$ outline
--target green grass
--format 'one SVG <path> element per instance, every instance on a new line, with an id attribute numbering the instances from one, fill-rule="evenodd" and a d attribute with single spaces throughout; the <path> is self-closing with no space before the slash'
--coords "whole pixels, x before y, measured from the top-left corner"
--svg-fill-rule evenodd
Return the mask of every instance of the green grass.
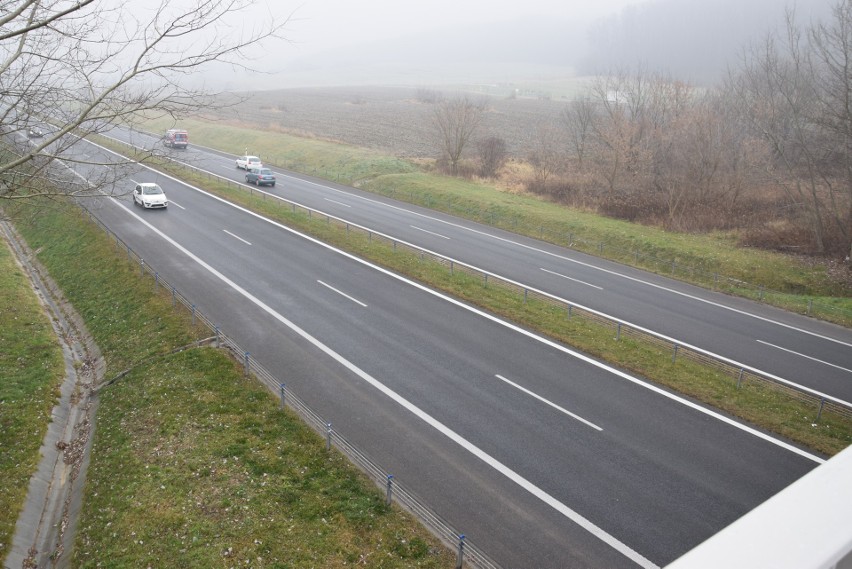
<path id="1" fill-rule="evenodd" d="M 175 175 L 239 204 L 314 236 L 326 242 L 471 303 L 612 364 L 666 386 L 827 455 L 833 455 L 852 444 L 852 421 L 824 411 L 819 422 L 815 423 L 818 406 L 750 382 L 737 389 L 736 379 L 713 368 L 679 357 L 673 365 L 671 352 L 653 343 L 624 338 L 617 342 L 615 328 L 580 318 L 567 319 L 565 310 L 531 297 L 525 302 L 522 294 L 489 283 L 459 271 L 450 272 L 446 266 L 420 258 L 417 254 L 393 248 L 387 243 L 328 221 L 322 216 L 309 217 L 304 210 L 295 209 L 277 200 L 267 199 L 230 185 L 222 184 L 190 171 L 172 166 L 164 166 Z"/>
<path id="2" fill-rule="evenodd" d="M 792 311 L 808 314 L 852 327 L 852 292 L 843 284 L 831 279 L 824 264 L 809 265 L 792 257 L 773 252 L 737 247 L 735 234 L 727 233 L 695 235 L 676 233 L 586 213 L 551 203 L 538 197 L 499 191 L 487 184 L 422 172 L 415 164 L 357 147 L 274 132 L 187 119 L 180 124 L 190 130 L 192 142 L 238 154 L 247 149 L 270 163 L 296 171 L 356 186 L 362 189 L 460 216 L 533 237 L 728 293 L 762 300 Z M 146 126 L 155 133 L 169 125 L 161 120 Z M 764 294 L 763 289 L 776 291 L 780 294 Z"/>
<path id="3" fill-rule="evenodd" d="M 0 450 L 0 509 L 4 514 L 0 519 L 0 563 L 7 558 L 17 518 L 23 507 L 30 478 L 36 469 L 40 460 L 39 450 L 51 419 L 51 409 L 58 399 L 58 388 L 64 377 L 64 362 L 62 352 L 50 322 L 24 273 L 16 263 L 5 241 L 0 239 Z"/>
<path id="4" fill-rule="evenodd" d="M 455 558 L 405 512 L 385 505 L 382 493 L 335 450 L 326 451 L 323 439 L 290 413 L 278 410 L 277 399 L 258 383 L 244 378 L 239 365 L 214 348 L 192 348 L 175 354 L 171 351 L 210 333 L 192 325 L 189 313 L 172 309 L 171 296 L 153 286 L 100 229 L 72 209 L 53 208 L 40 211 L 35 224 L 20 229 L 85 321 L 106 359 L 108 379 L 129 368 L 130 372 L 101 390 L 94 444 L 72 564 L 76 567 L 118 566 L 125 567 L 343 567 L 364 563 L 371 567 L 451 567 Z"/>

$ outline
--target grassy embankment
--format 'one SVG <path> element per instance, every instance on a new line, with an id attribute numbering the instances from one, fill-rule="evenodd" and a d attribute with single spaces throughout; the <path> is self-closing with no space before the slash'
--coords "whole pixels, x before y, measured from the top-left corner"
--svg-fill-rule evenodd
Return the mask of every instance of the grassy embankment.
<path id="1" fill-rule="evenodd" d="M 62 351 L 46 313 L 4 240 L 0 239 L 0 452 L 0 524 L 0 565 L 7 558 L 17 518 L 23 506 L 31 475 L 36 470 L 40 457 L 39 450 L 51 419 L 51 410 L 59 395 L 58 388 L 63 379 L 65 370 Z"/>
<path id="2" fill-rule="evenodd" d="M 810 264 L 784 254 L 737 247 L 734 232 L 693 235 L 670 232 L 586 213 L 559 206 L 537 197 L 500 191 L 488 184 L 425 173 L 410 162 L 361 148 L 251 128 L 240 128 L 222 123 L 187 120 L 180 124 L 190 130 L 192 142 L 238 154 L 247 149 L 272 164 L 425 206 L 574 248 L 578 250 L 711 288 L 763 301 L 792 311 L 807 313 L 810 302 L 812 315 L 852 327 L 852 292 L 843 284 L 831 279 L 824 264 Z M 149 131 L 158 132 L 168 126 L 166 122 L 149 124 Z"/>
<path id="3" fill-rule="evenodd" d="M 452 273 L 443 265 L 421 260 L 419 256 L 333 224 L 318 216 L 309 217 L 302 211 L 283 206 L 276 200 L 267 199 L 181 168 L 165 165 L 165 169 L 186 180 L 288 225 L 302 230 L 322 240 L 451 294 L 608 362 L 638 374 L 826 454 L 835 454 L 852 443 L 852 422 L 824 412 L 819 423 L 814 423 L 817 412 L 816 406 L 748 382 L 738 389 L 735 379 L 716 370 L 681 358 L 673 364 L 670 349 L 626 337 L 615 341 L 613 328 L 578 318 L 566 318 L 565 311 L 531 297 L 525 302 L 522 294 L 484 283 L 481 279 L 456 271 Z"/>
<path id="4" fill-rule="evenodd" d="M 405 512 L 385 505 L 382 493 L 335 451 L 327 452 L 322 439 L 289 412 L 279 411 L 276 398 L 255 381 L 243 379 L 242 369 L 223 352 L 212 348 L 194 348 L 174 354 L 168 352 L 210 333 L 191 326 L 190 315 L 173 309 L 170 296 L 154 290 L 150 279 L 143 279 L 102 231 L 83 218 L 74 208 L 41 210 L 35 224 L 19 228 L 84 320 L 106 358 L 108 378 L 129 367 L 131 372 L 101 391 L 95 440 L 85 493 L 85 502 L 72 561 L 74 567 L 116 566 L 127 567 L 165 566 L 184 567 L 248 566 L 257 567 L 344 567 L 361 562 L 373 567 L 451 567 L 455 558 Z M 30 333 L 19 352 L 32 350 Z M 44 393 L 32 399 L 51 399 Z"/>

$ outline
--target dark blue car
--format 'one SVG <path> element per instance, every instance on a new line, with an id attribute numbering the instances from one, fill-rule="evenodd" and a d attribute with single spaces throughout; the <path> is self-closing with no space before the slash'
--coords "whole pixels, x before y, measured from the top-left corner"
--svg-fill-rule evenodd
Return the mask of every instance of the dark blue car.
<path id="1" fill-rule="evenodd" d="M 246 183 L 253 183 L 259 186 L 264 185 L 275 186 L 276 182 L 275 176 L 271 170 L 267 168 L 252 168 L 247 171 L 245 177 Z"/>

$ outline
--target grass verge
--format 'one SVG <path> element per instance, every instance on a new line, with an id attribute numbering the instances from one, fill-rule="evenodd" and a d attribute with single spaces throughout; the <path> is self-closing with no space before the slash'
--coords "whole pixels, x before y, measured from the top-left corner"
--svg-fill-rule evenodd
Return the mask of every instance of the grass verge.
<path id="1" fill-rule="evenodd" d="M 353 185 L 366 190 L 523 234 L 710 288 L 763 301 L 789 310 L 807 314 L 852 327 L 852 293 L 845 284 L 830 277 L 826 264 L 808 263 L 780 253 L 737 247 L 735 234 L 727 233 L 693 235 L 671 232 L 582 212 L 552 203 L 535 196 L 503 192 L 486 183 L 464 180 L 423 172 L 413 163 L 349 145 L 300 137 L 278 132 L 239 127 L 221 122 L 186 120 L 181 125 L 191 131 L 193 140 L 210 147 L 239 154 L 246 150 L 273 164 L 295 171 Z M 170 126 L 166 121 L 154 121 L 148 127 L 155 132 Z"/>
<path id="2" fill-rule="evenodd" d="M 852 421 L 832 413 L 823 412 L 817 424 L 818 407 L 764 386 L 747 382 L 737 389 L 736 379 L 715 369 L 681 358 L 673 363 L 670 351 L 655 344 L 628 338 L 616 339 L 613 327 L 578 318 L 567 318 L 564 310 L 534 298 L 525 299 L 522 294 L 486 283 L 481 279 L 458 271 L 450 272 L 445 265 L 422 259 L 417 255 L 333 223 L 320 216 L 309 216 L 302 210 L 283 205 L 279 200 L 265 199 L 257 193 L 248 192 L 166 163 L 160 166 L 178 177 L 223 197 L 399 273 L 403 274 L 563 343 L 574 346 L 588 354 L 639 375 L 822 453 L 832 456 L 852 443 Z"/>
<path id="3" fill-rule="evenodd" d="M 36 471 L 40 457 L 39 450 L 51 419 L 51 411 L 59 396 L 58 388 L 64 377 L 64 364 L 63 355 L 54 331 L 42 305 L 33 291 L 26 275 L 17 264 L 5 240 L 0 239 L 0 450 L 0 513 L 0 564 L 5 561 L 10 548 L 17 518 L 22 510 L 31 475 Z"/>
<path id="4" fill-rule="evenodd" d="M 207 333 L 192 326 L 189 314 L 173 310 L 170 296 L 157 291 L 128 263 L 105 234 L 82 217 L 75 208 L 45 208 L 19 228 L 84 320 L 105 357 L 107 379 L 128 368 L 132 371 L 101 391 L 96 432 L 72 563 L 75 567 L 119 566 L 228 567 L 344 567 L 361 563 L 373 567 L 451 567 L 455 558 L 405 512 L 385 505 L 381 492 L 334 450 L 326 451 L 323 440 L 289 412 L 280 412 L 275 398 L 257 382 L 244 379 L 240 367 L 219 350 L 196 348 L 173 354 L 170 350 L 190 343 Z"/>

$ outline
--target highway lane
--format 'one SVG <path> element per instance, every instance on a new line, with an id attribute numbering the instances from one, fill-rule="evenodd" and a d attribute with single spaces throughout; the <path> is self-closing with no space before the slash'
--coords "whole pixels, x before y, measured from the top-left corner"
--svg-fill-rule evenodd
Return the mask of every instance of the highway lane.
<path id="1" fill-rule="evenodd" d="M 340 186 L 279 171 L 279 186 L 267 191 L 377 230 L 436 252 L 690 344 L 852 403 L 852 331 L 756 303 L 716 293 L 559 247 L 443 214 Z M 171 152 L 174 156 L 198 167 L 240 181 L 245 173 L 233 167 L 233 158 L 224 154 L 191 147 L 188 151 Z M 151 145 L 151 139 L 139 134 L 135 142 Z"/>
<path id="2" fill-rule="evenodd" d="M 168 211 L 144 211 L 128 203 L 96 202 L 97 214 L 166 278 L 191 295 L 201 309 L 333 423 L 336 429 L 386 467 L 507 567 L 634 566 L 634 562 L 617 548 L 629 548 L 659 565 L 670 561 L 811 469 L 815 462 L 660 393 L 433 294 L 152 173 L 144 181 L 159 181 L 173 202 Z M 354 375 L 273 315 L 284 315 L 367 375 Z M 365 379 L 371 377 L 460 438 L 455 440 Z M 271 309 L 266 311 L 189 256 L 187 251 Z M 599 539 L 580 527 L 581 515 L 611 537 Z M 556 501 L 552 503 L 532 494 L 506 473 L 510 472 Z"/>

